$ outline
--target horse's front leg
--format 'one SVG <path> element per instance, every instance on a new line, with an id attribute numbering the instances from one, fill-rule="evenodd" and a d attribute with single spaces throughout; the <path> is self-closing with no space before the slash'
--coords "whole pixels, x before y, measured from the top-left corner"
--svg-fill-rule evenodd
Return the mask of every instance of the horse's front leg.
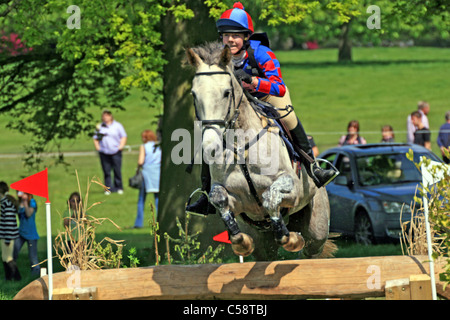
<path id="1" fill-rule="evenodd" d="M 306 243 L 300 233 L 295 232 L 291 232 L 288 230 L 280 212 L 281 206 L 283 199 L 288 199 L 295 196 L 293 191 L 294 187 L 294 182 L 292 177 L 288 175 L 282 175 L 262 194 L 263 200 L 263 206 L 268 212 L 271 220 L 276 242 L 286 250 L 292 252 L 300 251 Z"/>
<path id="2" fill-rule="evenodd" d="M 228 192 L 224 187 L 220 185 L 214 184 L 211 189 L 209 196 L 209 201 L 220 211 L 221 217 L 225 224 L 228 230 L 230 236 L 230 240 L 232 244 L 232 248 L 235 254 L 243 256 L 248 256 L 253 252 L 254 248 L 254 243 L 252 238 L 248 235 L 240 231 L 238 224 L 233 213 L 230 208 L 228 198 Z"/>

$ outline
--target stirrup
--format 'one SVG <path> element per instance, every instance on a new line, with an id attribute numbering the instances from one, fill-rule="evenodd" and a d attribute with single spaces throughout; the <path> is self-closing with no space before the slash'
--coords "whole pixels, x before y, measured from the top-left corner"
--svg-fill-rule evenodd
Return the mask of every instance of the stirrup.
<path id="1" fill-rule="evenodd" d="M 200 188 L 197 188 L 197 189 L 193 191 L 189 197 L 188 202 L 185 204 L 185 213 L 198 216 L 200 217 L 207 218 L 207 215 L 196 213 L 197 212 L 187 211 L 186 208 L 189 206 L 193 196 L 197 193 L 201 193 L 205 195 L 209 202 L 209 197 L 208 193 Z"/>
<path id="2" fill-rule="evenodd" d="M 316 158 L 316 165 L 318 165 L 320 169 L 324 170 L 325 169 L 321 168 L 319 163 L 322 162 L 328 164 L 335 173 L 329 180 L 324 183 L 321 187 L 325 187 L 326 186 L 337 177 L 340 173 L 339 171 L 332 163 L 325 159 L 320 158 Z M 314 177 L 315 180 L 318 181 L 320 180 L 315 176 L 313 168 L 314 164 L 313 162 L 311 165 L 311 172 Z"/>

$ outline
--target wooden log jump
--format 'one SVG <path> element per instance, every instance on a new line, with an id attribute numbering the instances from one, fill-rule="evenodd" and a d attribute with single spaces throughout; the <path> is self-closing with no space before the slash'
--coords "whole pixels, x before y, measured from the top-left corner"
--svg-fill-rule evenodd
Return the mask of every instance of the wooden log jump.
<path id="1" fill-rule="evenodd" d="M 70 289 L 78 279 L 79 286 L 86 289 L 84 298 L 88 297 L 103 300 L 142 299 L 296 299 L 336 297 L 347 298 L 384 297 L 386 281 L 407 278 L 411 275 L 429 274 L 429 266 L 426 256 L 387 256 L 379 257 L 297 260 L 266 262 L 254 262 L 222 264 L 188 265 L 169 265 L 135 268 L 114 269 L 93 271 L 79 271 L 75 273 L 62 272 L 53 274 L 54 298 L 67 299 L 72 295 Z M 15 296 L 14 300 L 31 299 L 48 299 L 47 275 L 34 281 L 25 287 Z M 435 263 L 436 272 L 443 264 Z"/>

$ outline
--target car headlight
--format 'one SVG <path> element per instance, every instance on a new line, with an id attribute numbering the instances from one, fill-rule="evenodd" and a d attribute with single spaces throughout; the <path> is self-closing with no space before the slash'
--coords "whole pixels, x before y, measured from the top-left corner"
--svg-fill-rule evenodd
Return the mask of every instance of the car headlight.
<path id="1" fill-rule="evenodd" d="M 384 209 L 386 213 L 399 213 L 401 212 L 407 214 L 407 213 L 411 213 L 411 209 L 409 205 L 399 202 L 395 202 L 383 201 L 382 203 L 383 209 Z"/>

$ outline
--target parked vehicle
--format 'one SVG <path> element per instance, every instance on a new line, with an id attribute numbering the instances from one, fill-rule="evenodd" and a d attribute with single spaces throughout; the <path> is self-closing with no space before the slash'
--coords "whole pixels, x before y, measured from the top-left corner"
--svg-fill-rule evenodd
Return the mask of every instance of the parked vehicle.
<path id="1" fill-rule="evenodd" d="M 398 240 L 401 236 L 401 222 L 410 221 L 412 212 L 414 208 L 414 196 L 419 194 L 418 189 L 422 180 L 421 174 L 412 161 L 408 160 L 406 155 L 411 148 L 414 153 L 414 162 L 419 163 L 421 155 L 435 161 L 442 162 L 440 158 L 430 151 L 421 146 L 412 144 L 383 143 L 335 147 L 324 152 L 318 157 L 329 161 L 340 171 L 340 175 L 326 187 L 329 197 L 331 211 L 330 224 L 330 231 L 353 236 L 358 243 L 369 244 L 389 240 Z M 322 161 L 321 166 L 326 167 L 330 165 Z"/>

